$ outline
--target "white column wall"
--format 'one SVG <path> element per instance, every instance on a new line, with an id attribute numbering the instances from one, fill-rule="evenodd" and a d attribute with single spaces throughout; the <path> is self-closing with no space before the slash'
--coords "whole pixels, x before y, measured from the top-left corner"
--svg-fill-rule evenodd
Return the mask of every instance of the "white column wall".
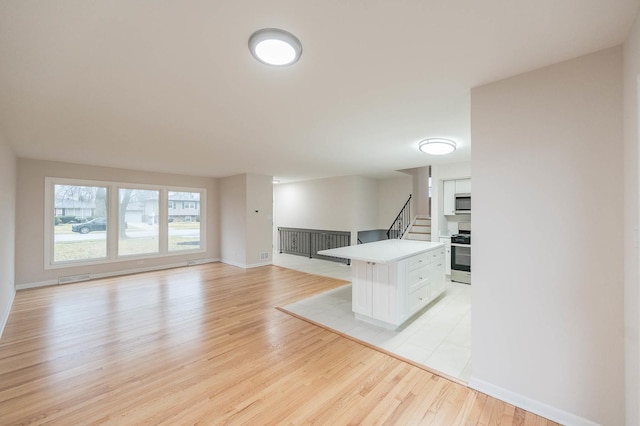
<path id="1" fill-rule="evenodd" d="M 17 163 L 15 156 L 7 141 L 0 135 L 0 251 L 0 338 L 7 321 L 15 295 L 15 220 L 16 198 Z"/>
<path id="2" fill-rule="evenodd" d="M 625 234 L 624 245 L 625 255 L 624 259 L 626 348 L 625 352 L 626 404 L 626 425 L 640 425 L 640 365 L 640 263 L 638 246 L 639 234 L 639 174 L 638 170 L 640 137 L 639 132 L 640 113 L 639 109 L 640 99 L 640 11 L 624 47 L 624 144 L 625 195 L 624 214 Z"/>
<path id="3" fill-rule="evenodd" d="M 246 242 L 247 236 L 247 227 L 246 223 L 247 217 L 247 175 L 236 175 L 220 179 L 219 184 L 220 204 L 220 237 L 221 241 L 220 248 L 221 258 L 222 262 L 241 267 L 245 267 L 247 262 L 246 256 L 247 246 Z"/>
<path id="4" fill-rule="evenodd" d="M 473 187 L 473 278 L 472 343 L 473 349 L 471 386 L 561 422 L 569 424 L 594 423 L 620 426 L 624 421 L 623 207 L 622 49 L 613 48 L 472 89 Z"/>
<path id="5" fill-rule="evenodd" d="M 247 237 L 245 258 L 247 267 L 270 264 L 273 244 L 272 238 L 273 216 L 273 180 L 272 176 L 249 174 L 246 177 L 246 204 L 246 221 L 247 225 L 246 236 Z M 268 257 L 263 259 L 260 255 L 264 253 Z"/>

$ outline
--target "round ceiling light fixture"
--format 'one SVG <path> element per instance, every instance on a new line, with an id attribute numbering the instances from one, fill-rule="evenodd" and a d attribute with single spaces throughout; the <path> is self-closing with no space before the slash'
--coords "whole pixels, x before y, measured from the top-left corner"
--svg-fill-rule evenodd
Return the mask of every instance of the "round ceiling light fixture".
<path id="1" fill-rule="evenodd" d="M 445 155 L 454 152 L 456 149 L 456 143 L 450 139 L 440 138 L 428 138 L 419 142 L 419 150 L 428 154 L 435 155 Z"/>
<path id="2" fill-rule="evenodd" d="M 298 61 L 302 53 L 302 46 L 299 40 L 292 34 L 284 30 L 271 28 L 266 28 L 254 32 L 249 39 L 249 48 L 253 56 L 259 61 L 267 65 L 280 66 L 292 65 Z"/>

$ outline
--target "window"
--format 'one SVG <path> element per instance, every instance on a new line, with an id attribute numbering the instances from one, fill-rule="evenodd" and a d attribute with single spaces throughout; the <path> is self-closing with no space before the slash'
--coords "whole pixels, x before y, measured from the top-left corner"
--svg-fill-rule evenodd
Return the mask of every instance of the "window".
<path id="1" fill-rule="evenodd" d="M 60 263 L 107 258 L 107 241 L 106 236 L 107 222 L 107 186 L 90 186 L 54 184 L 53 189 L 53 211 L 55 216 L 51 218 L 53 222 L 53 237 L 52 254 L 53 262 Z"/>
<path id="2" fill-rule="evenodd" d="M 154 185 L 142 185 L 112 182 L 102 182 L 54 178 L 47 178 L 45 196 L 45 233 L 45 269 L 154 257 L 173 255 L 189 252 L 201 252 L 205 250 L 204 229 L 200 221 L 201 204 L 207 192 L 203 189 L 166 187 Z"/>
<path id="3" fill-rule="evenodd" d="M 118 221 L 118 256 L 146 254 L 159 252 L 159 228 L 158 224 L 159 212 L 159 191 L 128 188 L 119 188 Z"/>
<path id="4" fill-rule="evenodd" d="M 177 206 L 182 205 L 184 209 L 174 209 L 170 214 L 168 238 L 169 242 L 168 246 L 170 251 L 193 250 L 201 247 L 201 243 L 200 210 L 199 206 L 200 196 L 200 192 L 187 192 L 169 191 L 168 196 L 169 203 L 173 203 Z"/>

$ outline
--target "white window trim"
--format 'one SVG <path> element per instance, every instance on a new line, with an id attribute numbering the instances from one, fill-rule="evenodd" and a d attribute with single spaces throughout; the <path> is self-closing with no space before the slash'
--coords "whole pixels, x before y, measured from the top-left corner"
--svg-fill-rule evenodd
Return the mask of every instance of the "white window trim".
<path id="1" fill-rule="evenodd" d="M 200 221 L 200 248 L 168 251 L 168 192 L 195 192 L 200 193 L 200 218 L 206 217 L 206 188 L 181 187 L 173 186 L 143 184 L 109 181 L 103 181 L 50 177 L 45 177 L 44 238 L 44 270 L 123 262 L 153 258 L 172 257 L 206 252 L 206 221 Z M 107 188 L 107 212 L 109 224 L 107 228 L 107 258 L 71 261 L 54 262 L 54 189 L 55 185 L 99 186 Z M 159 190 L 159 237 L 160 251 L 155 253 L 118 256 L 118 222 L 119 188 Z"/>

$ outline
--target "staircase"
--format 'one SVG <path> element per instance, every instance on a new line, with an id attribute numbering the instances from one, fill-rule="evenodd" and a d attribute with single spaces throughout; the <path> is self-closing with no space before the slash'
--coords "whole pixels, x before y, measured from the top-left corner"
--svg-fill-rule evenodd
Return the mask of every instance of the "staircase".
<path id="1" fill-rule="evenodd" d="M 410 226 L 408 232 L 404 233 L 401 239 L 414 240 L 431 241 L 431 219 L 426 216 L 416 216 Z"/>

